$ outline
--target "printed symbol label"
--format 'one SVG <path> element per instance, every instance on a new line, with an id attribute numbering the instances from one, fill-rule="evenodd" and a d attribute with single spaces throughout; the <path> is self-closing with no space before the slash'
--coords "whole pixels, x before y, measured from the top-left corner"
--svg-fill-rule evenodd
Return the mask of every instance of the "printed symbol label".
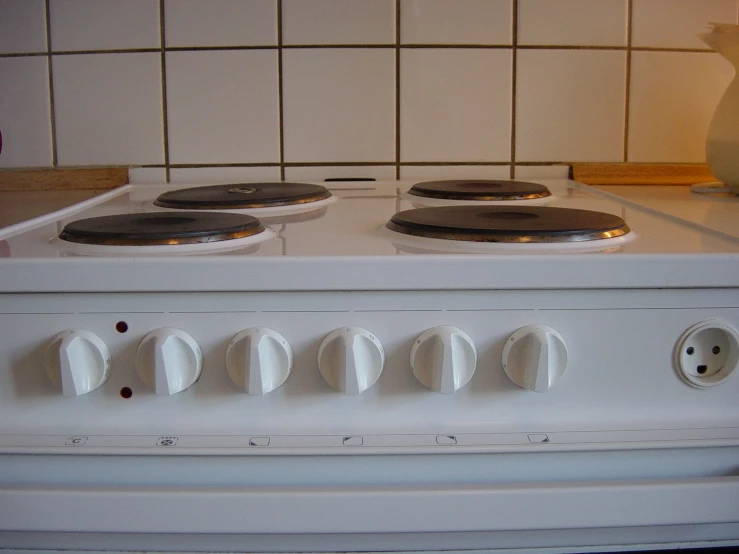
<path id="1" fill-rule="evenodd" d="M 343 444 L 347 446 L 361 446 L 363 443 L 363 438 L 360 436 L 349 436 L 343 438 Z"/>
<path id="2" fill-rule="evenodd" d="M 548 435 L 544 434 L 528 434 L 528 438 L 529 442 L 534 443 L 546 443 L 550 442 Z"/>
<path id="3" fill-rule="evenodd" d="M 157 441 L 157 446 L 173 446 L 177 444 L 178 438 L 179 437 L 175 437 L 171 436 L 169 437 L 159 437 Z"/>
<path id="4" fill-rule="evenodd" d="M 249 441 L 249 445 L 252 446 L 268 446 L 270 441 L 269 437 L 251 437 Z"/>
<path id="5" fill-rule="evenodd" d="M 81 446 L 85 444 L 88 438 L 89 437 L 83 436 L 70 436 L 65 443 L 65 445 L 72 446 Z"/>
<path id="6" fill-rule="evenodd" d="M 437 444 L 442 445 L 453 445 L 457 444 L 457 440 L 456 436 L 446 435 L 437 435 L 436 440 Z"/>

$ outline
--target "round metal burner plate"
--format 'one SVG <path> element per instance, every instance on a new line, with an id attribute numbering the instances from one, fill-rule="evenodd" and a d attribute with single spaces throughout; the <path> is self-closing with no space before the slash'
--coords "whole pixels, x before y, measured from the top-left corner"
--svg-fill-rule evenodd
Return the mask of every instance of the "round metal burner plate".
<path id="1" fill-rule="evenodd" d="M 547 243 L 585 241 L 612 238 L 624 235 L 631 231 L 622 218 L 611 214 L 576 209 L 530 206 L 507 207 L 503 206 L 452 206 L 409 210 L 395 214 L 385 226 L 391 230 L 408 235 L 459 241 L 516 243 Z"/>
<path id="2" fill-rule="evenodd" d="M 541 184 L 517 181 L 493 180 L 443 180 L 418 183 L 411 187 L 409 194 L 422 197 L 455 200 L 497 201 L 504 200 L 528 200 L 548 197 L 552 194 L 547 187 Z"/>
<path id="3" fill-rule="evenodd" d="M 304 204 L 331 198 L 331 194 L 324 186 L 301 183 L 243 183 L 198 187 L 175 190 L 164 193 L 158 197 L 154 204 L 161 207 L 194 210 L 223 209 L 241 209 L 258 208 Z"/>
<path id="4" fill-rule="evenodd" d="M 124 214 L 83 219 L 67 224 L 59 236 L 63 240 L 76 243 L 121 246 L 174 245 L 217 242 L 253 236 L 264 231 L 264 227 L 258 219 L 247 215 L 226 213 L 157 212 L 153 213 Z"/>

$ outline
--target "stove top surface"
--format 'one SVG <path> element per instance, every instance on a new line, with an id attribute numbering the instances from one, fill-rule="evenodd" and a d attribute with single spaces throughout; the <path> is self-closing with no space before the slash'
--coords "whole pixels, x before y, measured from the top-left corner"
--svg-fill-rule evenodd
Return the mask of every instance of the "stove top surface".
<path id="1" fill-rule="evenodd" d="M 662 256 L 665 262 L 687 263 L 697 257 L 718 262 L 715 275 L 721 275 L 725 264 L 739 263 L 739 229 L 714 225 L 717 220 L 734 220 L 735 203 L 699 200 L 694 211 L 686 201 L 684 209 L 696 217 L 680 219 L 647 206 L 568 180 L 539 180 L 552 194 L 543 200 L 512 200 L 496 203 L 416 197 L 407 193 L 417 181 L 355 182 L 323 183 L 332 196 L 304 204 L 224 211 L 256 216 L 268 231 L 257 240 L 230 248 L 206 248 L 191 252 L 166 246 L 152 251 L 106 247 L 92 250 L 58 238 L 66 224 L 82 219 L 130 214 L 171 214 L 174 210 L 155 205 L 156 198 L 169 191 L 195 188 L 179 185 L 128 185 L 81 204 L 0 231 L 0 261 L 19 271 L 24 264 L 54 263 L 60 267 L 94 268 L 94 272 L 109 271 L 104 281 L 124 283 L 126 273 L 135 273 L 130 262 L 136 258 L 136 268 L 156 267 L 148 277 L 152 288 L 162 271 L 177 271 L 189 264 L 198 266 L 197 272 L 250 272 L 250 285 L 258 288 L 284 286 L 294 290 L 304 268 L 326 286 L 359 287 L 412 286 L 420 288 L 448 287 L 456 281 L 461 287 L 485 286 L 526 287 L 559 286 L 556 267 L 560 267 L 562 286 L 595 286 L 599 284 L 635 286 L 658 285 L 677 267 L 663 264 L 652 278 L 646 278 L 649 256 Z M 564 244 L 529 244 L 526 240 L 502 244 L 478 244 L 461 241 L 406 236 L 388 230 L 386 224 L 399 212 L 432 206 L 524 206 L 538 203 L 550 211 L 562 208 L 600 212 L 612 219 L 622 219 L 630 231 L 621 237 L 598 240 L 580 240 Z M 26 279 L 11 283 L 0 277 L 0 290 L 16 290 Z M 714 277 L 705 282 L 711 286 L 732 284 L 730 277 Z M 189 285 L 196 288 L 225 286 L 221 275 L 210 285 Z M 679 201 L 658 204 L 662 207 L 683 206 Z M 633 267 L 646 277 L 640 281 L 632 275 Z M 684 272 L 685 284 L 700 285 Z M 367 271 L 382 272 L 382 278 L 366 276 Z M 484 267 L 488 279 L 475 277 Z M 207 265 L 196 259 L 208 255 Z M 702 272 L 693 266 L 694 277 Z M 669 282 L 682 282 L 673 275 Z M 131 274 L 128 283 L 139 279 Z"/>
<path id="2" fill-rule="evenodd" d="M 622 201 L 712 229 L 739 238 L 739 195 L 721 192 L 693 192 L 693 187 L 685 186 L 661 186 L 603 186 L 598 188 Z M 710 191 L 710 187 L 697 187 L 698 191 L 702 188 L 706 191 Z"/>

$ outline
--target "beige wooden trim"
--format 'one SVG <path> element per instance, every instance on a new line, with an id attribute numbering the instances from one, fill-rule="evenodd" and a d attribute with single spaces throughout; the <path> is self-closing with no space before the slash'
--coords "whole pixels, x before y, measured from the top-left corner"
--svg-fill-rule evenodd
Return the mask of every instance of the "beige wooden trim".
<path id="1" fill-rule="evenodd" d="M 128 183 L 128 168 L 93 168 L 67 169 L 60 169 L 20 170 L 0 171 L 0 191 L 30 191 L 53 190 L 67 190 L 112 189 Z"/>
<path id="2" fill-rule="evenodd" d="M 610 164 L 590 163 L 576 164 L 572 164 L 572 176 L 575 181 L 593 185 L 686 185 L 717 181 L 705 164 L 646 164 L 618 163 Z"/>

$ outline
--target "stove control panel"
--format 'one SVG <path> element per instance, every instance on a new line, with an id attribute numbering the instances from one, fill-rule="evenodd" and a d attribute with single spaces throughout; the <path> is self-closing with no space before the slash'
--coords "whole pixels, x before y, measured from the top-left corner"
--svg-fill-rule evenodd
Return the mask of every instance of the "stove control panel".
<path id="1" fill-rule="evenodd" d="M 621 290 L 606 291 L 384 291 L 134 294 L 0 295 L 0 436 L 39 434 L 74 437 L 133 435 L 150 438 L 192 435 L 203 437 L 262 437 L 301 436 L 313 446 L 327 436 L 348 438 L 341 447 L 357 444 L 357 437 L 390 436 L 399 449 L 422 437 L 454 437 L 501 433 L 545 434 L 559 430 L 679 429 L 739 427 L 736 400 L 739 396 L 739 290 Z"/>

